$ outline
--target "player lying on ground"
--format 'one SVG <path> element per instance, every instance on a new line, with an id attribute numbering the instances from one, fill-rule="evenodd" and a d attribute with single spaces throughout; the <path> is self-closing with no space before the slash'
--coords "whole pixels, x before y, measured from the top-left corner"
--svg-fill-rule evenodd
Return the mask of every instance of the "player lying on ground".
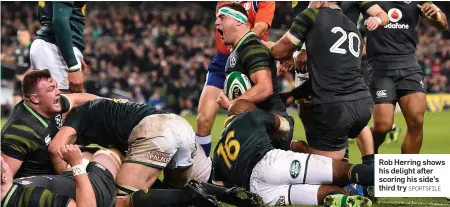
<path id="1" fill-rule="evenodd" d="M 219 108 L 217 104 L 217 99 L 224 86 L 225 78 L 225 66 L 230 53 L 230 47 L 224 45 L 221 38 L 220 33 L 216 30 L 216 41 L 217 53 L 213 58 L 212 62 L 208 66 L 208 73 L 206 78 L 206 82 L 201 94 L 198 107 L 196 137 L 197 141 L 203 148 L 207 156 L 209 156 L 211 148 L 211 130 L 214 122 L 215 116 Z M 242 1 L 238 2 L 247 9 L 248 15 L 248 23 L 251 29 L 259 39 L 267 40 L 268 36 L 268 30 L 271 26 L 275 10 L 275 1 Z M 226 1 L 219 1 L 218 6 L 228 2 Z"/>
<path id="2" fill-rule="evenodd" d="M 76 136 L 78 143 L 84 145 L 95 143 L 103 147 L 112 146 L 123 152 L 127 151 L 124 163 L 121 167 L 116 180 L 118 195 L 117 206 L 127 206 L 129 201 L 124 199 L 134 191 L 145 190 L 151 187 L 164 168 L 164 182 L 173 187 L 183 187 L 191 180 L 206 182 L 210 179 L 211 165 L 211 160 L 207 158 L 202 149 L 196 142 L 194 131 L 187 121 L 177 115 L 165 112 L 144 104 L 115 102 L 110 100 L 96 100 L 88 102 L 69 114 L 63 126 L 49 146 L 49 151 L 52 157 L 52 161 L 57 172 L 64 170 L 68 166 L 58 155 L 58 149 L 71 141 L 72 136 Z M 133 203 L 142 203 L 138 199 L 146 200 L 145 196 L 133 196 Z M 213 203 L 217 203 L 216 199 L 211 201 Z"/>
<path id="3" fill-rule="evenodd" d="M 284 117 L 289 121 L 291 128 L 290 132 L 280 139 L 273 142 L 275 148 L 288 150 L 293 136 L 293 131 L 294 119 L 288 115 L 285 105 L 278 94 L 281 92 L 281 87 L 277 80 L 276 67 L 275 61 L 270 55 L 270 51 L 265 47 L 254 33 L 250 29 L 246 23 L 248 17 L 244 7 L 236 3 L 228 3 L 220 6 L 217 13 L 215 23 L 224 44 L 232 46 L 233 50 L 225 66 L 227 75 L 233 72 L 239 72 L 248 77 L 252 87 L 244 93 L 238 97 L 232 97 L 238 99 L 243 99 L 248 100 L 254 103 L 261 109 L 278 114 Z M 222 92 L 219 97 L 218 102 L 223 109 L 228 109 L 231 100 Z"/>
<path id="4" fill-rule="evenodd" d="M 82 154 L 79 148 L 74 145 L 65 145 L 58 151 L 61 158 L 72 166 L 72 171 L 62 173 L 61 175 L 41 175 L 21 178 L 13 180 L 12 173 L 7 163 L 1 158 L 1 190 L 2 206 L 34 206 L 57 207 L 67 206 L 70 207 L 79 207 L 84 206 L 88 207 L 97 206 L 113 206 L 116 195 L 114 181 L 123 157 L 120 152 L 114 149 L 104 149 L 96 152 L 86 168 L 82 163 Z"/>
<path id="5" fill-rule="evenodd" d="M 49 70 L 41 70 L 37 71 L 31 71 L 24 76 L 22 84 L 23 100 L 15 106 L 8 120 L 2 128 L 1 137 L 1 146 L 2 150 L 1 155 L 4 160 L 8 165 L 14 178 L 44 174 L 55 174 L 51 164 L 47 149 L 49 144 L 61 126 L 64 118 L 68 112 L 89 100 L 97 99 L 97 96 L 85 93 L 61 95 L 57 87 L 57 82 L 50 74 Z"/>
<path id="6" fill-rule="evenodd" d="M 318 155 L 300 153 L 275 149 L 271 144 L 271 138 L 279 137 L 289 129 L 289 124 L 283 117 L 257 109 L 253 103 L 245 100 L 237 100 L 229 109 L 229 116 L 225 124 L 225 128 L 215 150 L 213 172 L 213 182 L 221 182 L 244 187 L 261 196 L 267 205 L 315 205 L 324 203 L 333 206 L 340 206 L 340 202 L 355 202 L 364 206 L 371 206 L 371 201 L 367 198 L 357 196 L 344 198 L 345 190 L 336 186 L 342 186 L 351 182 L 363 185 L 374 185 L 374 168 L 368 165 L 358 164 L 354 165 L 327 157 Z"/>

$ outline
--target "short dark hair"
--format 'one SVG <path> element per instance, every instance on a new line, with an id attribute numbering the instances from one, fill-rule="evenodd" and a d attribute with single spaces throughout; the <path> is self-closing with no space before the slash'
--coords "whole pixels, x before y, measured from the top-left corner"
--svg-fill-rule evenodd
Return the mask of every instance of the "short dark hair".
<path id="1" fill-rule="evenodd" d="M 248 15 L 246 10 L 241 4 L 237 3 L 229 2 L 231 3 L 225 3 L 220 5 L 217 10 L 221 9 L 219 8 L 227 7 L 242 13 L 243 14 L 248 18 Z"/>
<path id="2" fill-rule="evenodd" d="M 41 79 L 48 79 L 52 77 L 48 69 L 43 69 L 45 70 L 35 70 L 28 73 L 24 76 L 22 83 L 22 93 L 24 97 L 28 97 L 33 93 L 35 92 L 37 84 L 38 84 Z"/>

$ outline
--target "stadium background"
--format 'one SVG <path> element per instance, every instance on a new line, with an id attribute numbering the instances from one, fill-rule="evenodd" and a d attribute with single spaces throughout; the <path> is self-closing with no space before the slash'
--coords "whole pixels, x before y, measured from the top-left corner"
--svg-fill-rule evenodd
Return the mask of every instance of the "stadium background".
<path id="1" fill-rule="evenodd" d="M 84 72 L 86 92 L 102 96 L 127 98 L 136 102 L 147 103 L 185 116 L 192 125 L 196 128 L 195 115 L 199 97 L 205 81 L 206 69 L 215 52 L 215 31 L 214 20 L 215 2 L 88 2 L 86 14 L 85 41 L 86 48 L 84 54 L 89 70 Z M 450 31 L 440 32 L 421 19 L 417 29 L 419 40 L 417 52 L 423 70 L 426 75 L 424 82 L 427 90 L 428 111 L 425 116 L 424 141 L 421 153 L 428 154 L 450 154 L 450 136 L 450 80 Z M 26 28 L 33 37 L 40 25 L 36 20 L 37 2 L 1 2 L 1 55 L 12 56 L 18 45 L 16 33 L 19 28 Z M 1 75 L 1 98 L 2 126 L 12 107 L 12 93 L 14 73 L 14 66 L 2 62 Z M 277 2 L 275 17 L 270 31 L 272 40 L 276 39 L 286 31 L 292 21 L 290 2 Z M 441 206 L 448 205 L 444 199 L 434 198 L 410 199 L 403 198 L 395 199 L 384 198 L 377 206 Z M 400 153 L 401 139 L 397 142 L 383 145 L 380 153 Z M 220 136 L 224 115 L 218 115 L 212 133 L 214 143 Z M 284 91 L 293 87 L 295 81 L 291 73 L 279 78 Z M 294 115 L 296 122 L 294 138 L 304 140 L 304 133 L 300 120 Z M 351 144 L 351 161 L 360 163 L 360 154 L 355 144 Z M 395 115 L 396 124 L 405 131 L 406 125 L 401 113 Z M 442 10 L 449 16 L 450 2 L 437 2 Z"/>

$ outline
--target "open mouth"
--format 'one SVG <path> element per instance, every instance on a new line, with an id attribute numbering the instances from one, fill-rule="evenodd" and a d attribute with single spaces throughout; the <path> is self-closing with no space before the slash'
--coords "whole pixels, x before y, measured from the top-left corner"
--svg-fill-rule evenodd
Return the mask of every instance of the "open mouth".
<path id="1" fill-rule="evenodd" d="M 59 104 L 60 102 L 60 97 L 59 97 L 55 99 L 53 103 L 54 104 Z"/>
<path id="2" fill-rule="evenodd" d="M 217 28 L 217 30 L 222 38 L 223 38 L 223 30 L 219 28 Z"/>

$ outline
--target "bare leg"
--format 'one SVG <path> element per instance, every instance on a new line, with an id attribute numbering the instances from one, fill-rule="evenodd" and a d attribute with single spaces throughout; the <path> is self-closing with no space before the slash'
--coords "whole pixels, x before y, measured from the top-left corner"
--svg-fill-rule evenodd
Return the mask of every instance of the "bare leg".
<path id="1" fill-rule="evenodd" d="M 372 133 L 374 141 L 374 153 L 377 154 L 379 148 L 384 141 L 387 133 L 391 130 L 393 124 L 394 118 L 394 105 L 390 103 L 386 103 L 388 104 L 375 104 L 374 109 L 373 115 L 374 125 L 372 129 Z"/>
<path id="2" fill-rule="evenodd" d="M 423 139 L 423 129 L 424 115 L 426 108 L 426 96 L 424 93 L 418 92 L 401 97 L 399 101 L 403 114 L 407 124 L 407 131 L 405 135 L 401 150 L 402 154 L 418 154 L 421 148 Z"/>

